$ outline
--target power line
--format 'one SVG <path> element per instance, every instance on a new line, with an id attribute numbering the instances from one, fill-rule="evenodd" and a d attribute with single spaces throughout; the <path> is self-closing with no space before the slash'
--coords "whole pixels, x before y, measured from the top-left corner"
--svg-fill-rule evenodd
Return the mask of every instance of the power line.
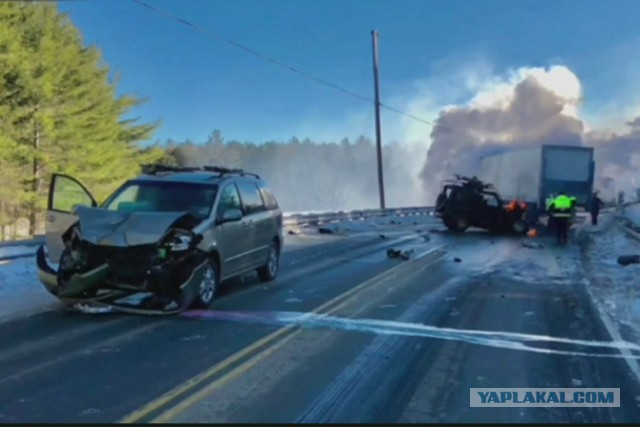
<path id="1" fill-rule="evenodd" d="M 223 42 L 269 62 L 298 74 L 304 77 L 315 81 L 321 84 L 334 88 L 334 89 L 369 102 L 373 102 L 372 100 L 349 90 L 343 88 L 325 80 L 312 75 L 254 50 L 241 44 L 228 39 L 212 31 L 192 23 L 172 13 L 154 6 L 142 0 L 132 0 L 132 1 L 157 13 L 161 14 L 192 28 L 197 31 L 211 36 Z"/>
<path id="2" fill-rule="evenodd" d="M 241 44 L 228 39 L 215 32 L 193 23 L 170 12 L 152 5 L 142 0 L 130 0 L 156 13 L 157 13 L 191 28 L 194 30 L 210 36 L 233 47 L 240 49 L 252 55 L 318 83 L 332 88 L 338 91 L 366 102 L 373 104 L 375 103 L 373 99 L 369 98 L 303 71 L 295 67 L 273 58 Z M 379 105 L 388 110 L 435 128 L 437 126 L 432 122 L 383 103 Z M 439 129 L 445 130 L 468 138 L 470 137 L 453 129 L 450 129 L 440 125 Z"/>

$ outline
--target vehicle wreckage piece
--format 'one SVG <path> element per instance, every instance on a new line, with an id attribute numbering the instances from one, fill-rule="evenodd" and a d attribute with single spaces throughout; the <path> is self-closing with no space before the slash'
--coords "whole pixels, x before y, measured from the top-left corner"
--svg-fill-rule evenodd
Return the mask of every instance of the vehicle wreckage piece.
<path id="1" fill-rule="evenodd" d="M 624 255 L 618 257 L 617 262 L 619 265 L 626 266 L 632 264 L 640 264 L 640 255 Z"/>
<path id="2" fill-rule="evenodd" d="M 405 260 L 409 260 L 414 251 L 415 250 L 401 250 L 391 248 L 387 250 L 387 254 L 388 258 L 399 258 Z"/>

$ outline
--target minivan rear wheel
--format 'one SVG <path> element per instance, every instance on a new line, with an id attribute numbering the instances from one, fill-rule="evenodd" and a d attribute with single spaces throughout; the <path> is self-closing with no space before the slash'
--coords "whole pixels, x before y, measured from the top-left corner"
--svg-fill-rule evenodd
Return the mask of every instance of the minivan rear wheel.
<path id="1" fill-rule="evenodd" d="M 280 253 L 278 244 L 274 241 L 271 245 L 269 252 L 269 256 L 266 264 L 258 269 L 258 276 L 261 281 L 266 282 L 272 281 L 276 278 L 278 271 L 279 267 L 279 263 Z"/>

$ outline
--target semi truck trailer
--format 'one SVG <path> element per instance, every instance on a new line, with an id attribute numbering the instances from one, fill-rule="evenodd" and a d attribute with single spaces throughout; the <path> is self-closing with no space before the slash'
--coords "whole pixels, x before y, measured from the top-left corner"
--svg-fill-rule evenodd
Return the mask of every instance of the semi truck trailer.
<path id="1" fill-rule="evenodd" d="M 565 191 L 568 195 L 576 197 L 578 206 L 586 207 L 592 197 L 595 169 L 595 163 L 593 157 L 593 148 L 589 147 L 554 145 L 542 145 L 542 146 L 514 149 L 483 157 L 478 177 L 483 181 L 492 183 L 500 193 L 505 200 L 517 200 L 526 202 L 529 208 L 531 221 L 537 221 L 538 217 L 546 211 L 546 205 L 545 201 L 550 194 L 556 195 L 561 191 Z"/>

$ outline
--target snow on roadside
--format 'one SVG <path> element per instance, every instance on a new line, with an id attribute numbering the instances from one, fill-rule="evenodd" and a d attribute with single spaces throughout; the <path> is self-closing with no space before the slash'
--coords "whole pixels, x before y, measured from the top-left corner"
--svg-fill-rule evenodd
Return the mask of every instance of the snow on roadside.
<path id="1" fill-rule="evenodd" d="M 640 204 L 635 204 L 627 206 L 626 206 L 624 210 L 624 214 L 626 218 L 635 224 L 640 226 Z"/>
<path id="2" fill-rule="evenodd" d="M 15 245 L 9 246 L 0 246 L 0 258 L 10 256 L 26 254 L 31 254 L 35 253 L 38 247 L 37 246 Z"/>
<path id="3" fill-rule="evenodd" d="M 625 339 L 634 342 L 640 342 L 640 286 L 638 286 L 638 277 L 640 273 L 640 265 L 631 265 L 624 267 L 617 264 L 617 258 L 622 255 L 640 254 L 640 243 L 628 237 L 624 231 L 616 223 L 614 215 L 608 215 L 598 227 L 592 227 L 591 240 L 585 251 L 587 275 L 591 277 L 589 289 L 598 307 L 604 315 L 610 318 Z"/>
<path id="4" fill-rule="evenodd" d="M 60 304 L 58 300 L 46 291 L 43 285 L 38 280 L 34 258 L 21 258 L 10 261 L 0 261 L 0 321 L 4 321 L 24 315 L 30 315 L 56 307 Z"/>

